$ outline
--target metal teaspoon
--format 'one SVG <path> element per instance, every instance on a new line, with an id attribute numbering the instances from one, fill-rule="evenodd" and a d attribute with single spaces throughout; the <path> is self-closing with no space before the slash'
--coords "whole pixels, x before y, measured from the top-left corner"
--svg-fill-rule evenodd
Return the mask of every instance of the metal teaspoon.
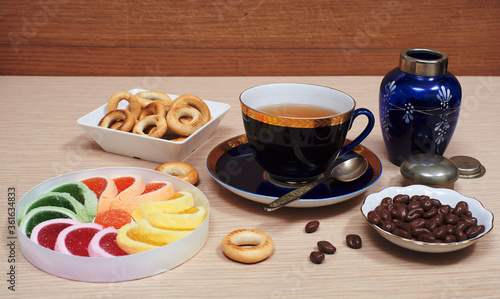
<path id="1" fill-rule="evenodd" d="M 280 208 L 300 198 L 317 186 L 326 181 L 333 179 L 343 182 L 351 182 L 361 177 L 365 173 L 368 168 L 368 161 L 363 157 L 357 157 L 350 159 L 343 162 L 334 167 L 330 176 L 325 176 L 309 183 L 299 188 L 294 190 L 275 200 L 263 208 L 264 210 L 270 212 Z"/>

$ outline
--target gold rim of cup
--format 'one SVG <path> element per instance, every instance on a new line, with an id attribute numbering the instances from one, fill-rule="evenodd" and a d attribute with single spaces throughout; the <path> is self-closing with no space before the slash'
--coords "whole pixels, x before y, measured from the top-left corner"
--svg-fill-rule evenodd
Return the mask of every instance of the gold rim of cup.
<path id="1" fill-rule="evenodd" d="M 241 93 L 240 97 L 240 101 L 242 112 L 245 116 L 266 124 L 285 127 L 300 128 L 315 128 L 333 126 L 341 124 L 350 121 L 356 105 L 355 100 L 349 95 L 344 92 L 325 86 L 305 84 L 295 83 L 275 83 L 271 84 L 261 85 L 250 88 Z M 278 85 L 303 86 L 317 88 L 323 88 L 349 98 L 352 102 L 352 106 L 349 110 L 330 116 L 313 118 L 303 117 L 296 117 L 282 116 L 260 111 L 258 108 L 252 108 L 247 105 L 242 98 L 246 92 L 256 88 L 260 88 L 264 86 L 271 86 L 273 85 Z M 314 106 L 314 103 L 306 103 Z"/>

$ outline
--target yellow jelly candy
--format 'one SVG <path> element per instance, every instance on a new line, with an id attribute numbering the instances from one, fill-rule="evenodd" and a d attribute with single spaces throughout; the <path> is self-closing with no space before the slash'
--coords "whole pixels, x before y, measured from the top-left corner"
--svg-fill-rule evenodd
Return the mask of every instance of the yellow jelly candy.
<path id="1" fill-rule="evenodd" d="M 158 243 L 154 243 L 150 244 L 142 241 L 144 240 L 143 235 L 138 232 L 138 228 L 131 224 L 125 224 L 119 231 L 116 238 L 117 245 L 124 251 L 129 254 L 133 254 L 142 252 L 157 248 L 160 246 Z"/>
<path id="2" fill-rule="evenodd" d="M 184 191 L 181 191 L 174 194 L 170 199 L 162 201 L 147 202 L 142 204 L 132 212 L 132 216 L 136 222 L 147 214 L 152 212 L 167 213 L 179 213 L 194 207 L 194 200 L 192 194 Z"/>
<path id="3" fill-rule="evenodd" d="M 169 213 L 153 212 L 148 213 L 144 215 L 144 219 L 148 221 L 152 226 L 160 229 L 173 230 L 191 230 L 195 229 L 201 225 L 205 219 L 206 215 L 206 210 L 202 207 L 196 207 L 187 210 L 181 213 L 173 214 Z"/>
<path id="4" fill-rule="evenodd" d="M 140 233 L 143 241 L 148 243 L 152 243 L 164 245 L 169 244 L 182 238 L 190 234 L 194 230 L 169 230 L 159 229 L 152 226 L 149 222 L 144 219 L 140 219 L 138 223 L 137 231 Z"/>

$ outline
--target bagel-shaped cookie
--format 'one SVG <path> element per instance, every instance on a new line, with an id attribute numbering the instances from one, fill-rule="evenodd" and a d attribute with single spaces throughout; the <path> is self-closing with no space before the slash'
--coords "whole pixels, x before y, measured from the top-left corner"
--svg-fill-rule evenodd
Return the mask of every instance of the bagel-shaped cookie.
<path id="1" fill-rule="evenodd" d="M 162 100 L 156 100 L 154 101 L 142 99 L 144 101 L 139 100 L 140 103 L 142 108 L 141 113 L 145 108 L 145 107 L 154 102 L 156 103 L 160 103 L 164 106 L 165 114 L 170 110 L 170 102 Z M 130 105 L 129 104 L 126 108 L 126 110 L 131 111 Z M 140 113 L 139 116 L 140 118 Z"/>
<path id="2" fill-rule="evenodd" d="M 119 109 L 118 108 L 118 103 L 123 100 L 127 101 L 129 104 L 130 110 L 134 115 L 136 119 L 139 115 L 142 109 L 142 107 L 137 98 L 132 94 L 128 92 L 124 91 L 121 91 L 116 93 L 112 96 L 108 102 L 107 111 L 108 112 Z"/>
<path id="3" fill-rule="evenodd" d="M 117 130 L 123 123 L 123 121 L 117 121 L 115 122 L 108 128 L 113 129 Z"/>
<path id="4" fill-rule="evenodd" d="M 157 167 L 155 170 L 158 171 L 169 174 L 176 177 L 186 181 L 194 186 L 198 182 L 199 178 L 199 174 L 197 170 L 192 166 L 186 163 L 180 162 L 168 162 Z"/>
<path id="5" fill-rule="evenodd" d="M 141 135 L 146 135 L 151 137 L 160 138 L 166 133 L 167 129 L 167 125 L 164 117 L 161 117 L 157 115 L 149 115 L 137 122 L 133 129 L 133 133 Z"/>
<path id="6" fill-rule="evenodd" d="M 144 103 L 143 107 L 150 103 L 151 101 L 155 101 L 160 100 L 165 101 L 169 106 L 172 102 L 172 99 L 165 93 L 164 92 L 152 91 L 143 91 L 145 92 L 140 92 L 135 95 L 141 103 Z"/>
<path id="7" fill-rule="evenodd" d="M 154 102 L 160 103 L 163 104 L 164 108 L 165 108 L 165 112 L 168 113 L 169 109 L 170 111 L 171 101 L 161 100 L 155 100 Z"/>
<path id="8" fill-rule="evenodd" d="M 141 112 L 137 120 L 141 120 L 147 116 L 152 115 L 158 115 L 161 117 L 165 118 L 166 116 L 166 110 L 163 104 L 157 101 L 153 101 L 144 107 Z"/>
<path id="9" fill-rule="evenodd" d="M 179 105 L 175 107 L 172 107 L 168 113 L 166 118 L 168 126 L 170 130 L 179 135 L 184 136 L 189 136 L 195 132 L 203 126 L 203 122 L 202 115 L 198 110 L 192 107 L 185 105 Z"/>
<path id="10" fill-rule="evenodd" d="M 173 101 L 171 105 L 171 109 L 175 108 L 177 106 L 182 105 L 186 105 L 191 106 L 197 109 L 202 114 L 203 118 L 203 125 L 207 123 L 207 122 L 211 120 L 211 116 L 210 111 L 207 105 L 203 100 L 196 96 L 191 94 L 188 94 L 180 96 Z"/>
<path id="11" fill-rule="evenodd" d="M 99 122 L 98 126 L 122 131 L 131 132 L 135 126 L 136 120 L 134 115 L 129 111 L 120 109 L 118 110 L 113 110 L 107 113 Z"/>
<path id="12" fill-rule="evenodd" d="M 224 253 L 230 259 L 243 263 L 257 263 L 269 257 L 273 251 L 274 245 L 272 238 L 268 235 L 260 231 L 248 229 L 239 229 L 230 233 L 223 238 L 221 246 Z"/>

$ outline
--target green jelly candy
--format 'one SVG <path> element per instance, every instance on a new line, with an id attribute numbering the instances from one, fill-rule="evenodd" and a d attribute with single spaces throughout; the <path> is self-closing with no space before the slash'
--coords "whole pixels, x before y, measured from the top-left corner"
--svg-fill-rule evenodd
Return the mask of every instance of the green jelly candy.
<path id="1" fill-rule="evenodd" d="M 89 218 L 85 206 L 78 201 L 68 193 L 52 192 L 47 192 L 49 193 L 44 193 L 34 199 L 27 204 L 22 211 L 19 216 L 19 222 L 23 219 L 27 213 L 36 208 L 46 206 L 56 207 L 60 207 L 65 208 L 73 212 L 78 215 L 84 220 L 88 220 Z"/>
<path id="2" fill-rule="evenodd" d="M 40 223 L 48 220 L 65 218 L 69 219 L 73 219 L 78 221 L 83 222 L 83 219 L 76 214 L 70 210 L 65 208 L 59 207 L 51 207 L 45 206 L 32 209 L 29 213 L 26 214 L 19 225 L 19 229 L 29 238 L 34 227 Z"/>
<path id="3" fill-rule="evenodd" d="M 88 188 L 85 184 L 79 181 L 66 181 L 58 184 L 46 191 L 49 192 L 60 192 L 69 194 L 85 206 L 88 216 L 91 222 L 95 217 L 97 213 L 98 201 L 97 197 L 93 191 Z"/>

